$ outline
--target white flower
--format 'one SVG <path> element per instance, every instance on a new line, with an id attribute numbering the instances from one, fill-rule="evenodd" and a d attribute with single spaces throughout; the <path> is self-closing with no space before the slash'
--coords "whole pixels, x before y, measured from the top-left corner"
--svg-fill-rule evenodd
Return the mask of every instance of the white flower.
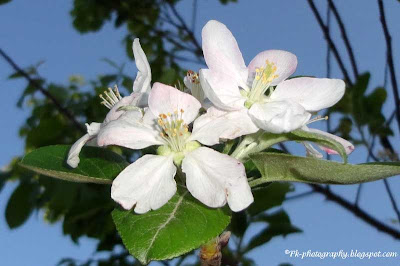
<path id="1" fill-rule="evenodd" d="M 307 124 L 302 127 L 302 130 L 318 134 L 331 139 L 337 142 L 342 145 L 347 155 L 353 152 L 355 148 L 353 144 L 350 142 L 342 138 L 332 134 L 317 129 L 309 128 L 307 125 L 314 122 L 321 120 L 325 120 L 329 118 L 327 117 L 322 118 L 319 116 L 315 118 L 308 121 Z M 306 149 L 307 155 L 310 156 L 318 158 L 322 158 L 323 156 L 311 143 L 307 142 L 303 142 L 304 145 Z M 318 147 L 324 151 L 329 154 L 338 154 L 338 152 L 334 150 L 324 146 L 318 145 Z"/>
<path id="2" fill-rule="evenodd" d="M 342 80 L 334 79 L 321 79 L 305 77 L 286 80 L 297 68 L 297 57 L 289 52 L 278 50 L 268 50 L 260 53 L 246 66 L 235 38 L 225 25 L 217 21 L 212 20 L 205 25 L 202 31 L 202 43 L 205 60 L 209 69 L 200 69 L 200 82 L 206 96 L 216 107 L 226 112 L 236 112 L 240 110 L 245 110 L 245 114 L 250 117 L 256 126 L 243 128 L 242 132 L 253 133 L 259 128 L 272 133 L 278 133 L 289 132 L 305 125 L 311 116 L 311 112 L 315 112 L 333 105 L 338 102 L 344 93 L 345 85 Z"/>
<path id="3" fill-rule="evenodd" d="M 123 107 L 129 106 L 129 108 L 144 107 L 147 103 L 147 99 L 150 88 L 151 74 L 151 70 L 145 54 L 140 45 L 139 40 L 137 37 L 134 41 L 132 46 L 136 64 L 138 71 L 136 78 L 133 85 L 133 93 L 125 97 L 121 97 L 121 96 L 116 85 L 113 91 L 111 87 L 100 96 L 103 105 L 110 109 L 103 123 L 96 123 L 86 124 L 87 128 L 87 133 L 75 142 L 70 149 L 67 160 L 68 165 L 76 169 L 80 161 L 79 154 L 82 148 L 86 144 L 96 146 L 96 137 L 101 127 L 114 120 L 119 118 L 125 111 Z"/>
<path id="4" fill-rule="evenodd" d="M 186 75 L 184 78 L 184 82 L 185 86 L 189 89 L 192 96 L 193 96 L 201 103 L 205 100 L 205 96 L 202 88 L 200 82 L 199 78 L 198 73 L 195 72 L 191 70 L 188 70 Z"/>
<path id="5" fill-rule="evenodd" d="M 188 70 L 186 76 L 185 75 L 183 82 L 184 80 L 185 87 L 189 90 L 185 90 L 185 92 L 189 93 L 199 101 L 204 109 L 206 110 L 214 105 L 212 105 L 212 104 L 206 97 L 200 83 L 200 79 L 198 73 L 195 72 L 191 70 Z"/>
<path id="6" fill-rule="evenodd" d="M 218 125 L 206 127 L 194 124 L 193 133 L 189 132 L 189 124 L 193 122 L 197 116 L 201 105 L 197 99 L 172 87 L 159 83 L 155 83 L 149 95 L 148 109 L 144 115 L 137 111 L 129 111 L 116 120 L 109 123 L 101 129 L 97 137 L 99 146 L 110 145 L 117 145 L 133 149 L 141 149 L 154 145 L 160 145 L 157 150 L 157 155 L 145 155 L 124 169 L 113 182 L 111 192 L 111 197 L 126 209 L 132 209 L 135 205 L 134 212 L 143 213 L 160 208 L 177 192 L 176 183 L 174 178 L 179 166 L 186 175 L 186 185 L 191 194 L 200 201 L 210 207 L 221 207 L 227 203 L 233 211 L 241 211 L 254 201 L 248 184 L 244 167 L 241 162 L 227 155 L 219 153 L 207 147 L 201 147 L 198 141 L 207 144 L 208 137 L 204 137 L 209 130 L 218 131 Z"/>

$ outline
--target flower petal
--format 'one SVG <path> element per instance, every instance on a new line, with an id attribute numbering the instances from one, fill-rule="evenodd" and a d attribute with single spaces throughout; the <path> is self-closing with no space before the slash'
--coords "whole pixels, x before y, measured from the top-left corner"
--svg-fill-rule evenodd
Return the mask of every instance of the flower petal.
<path id="1" fill-rule="evenodd" d="M 71 147 L 69 151 L 67 159 L 67 163 L 70 167 L 75 168 L 77 167 L 80 161 L 79 156 L 81 150 L 84 145 L 91 140 L 95 138 L 95 136 L 91 136 L 88 134 L 86 134 L 83 136 L 74 143 Z"/>
<path id="2" fill-rule="evenodd" d="M 297 57 L 293 54 L 289 52 L 281 50 L 268 50 L 261 52 L 254 57 L 250 63 L 248 67 L 249 77 L 254 77 L 254 75 L 256 68 L 265 67 L 266 63 L 266 60 L 275 64 L 277 68 L 275 73 L 278 77 L 272 81 L 271 85 L 274 86 L 285 80 L 294 73 L 297 67 Z"/>
<path id="3" fill-rule="evenodd" d="M 307 112 L 302 106 L 296 103 L 287 101 L 274 101 L 261 104 L 255 104 L 250 108 L 249 113 L 256 125 L 268 132 L 274 133 L 278 134 L 279 133 L 289 132 L 297 129 L 303 126 L 311 118 L 311 114 Z"/>
<path id="4" fill-rule="evenodd" d="M 137 103 L 142 100 L 141 99 L 143 95 L 141 94 L 143 93 L 133 93 L 128 96 L 125 96 L 112 107 L 106 116 L 104 123 L 108 123 L 119 118 L 120 116 L 126 112 L 127 111 L 121 110 L 120 111 L 120 107 L 132 105 L 137 106 Z"/>
<path id="5" fill-rule="evenodd" d="M 336 79 L 330 79 L 322 78 L 324 79 L 315 78 L 301 77 L 287 80 L 279 84 L 271 96 L 271 100 L 275 100 L 279 101 L 286 100 L 291 100 L 303 106 L 308 112 L 315 112 L 332 106 L 338 102 L 343 97 L 345 90 L 345 84 L 342 80 Z"/>
<path id="6" fill-rule="evenodd" d="M 202 46 L 205 60 L 208 68 L 214 71 L 222 71 L 230 76 L 240 84 L 246 84 L 248 73 L 243 57 L 236 40 L 228 28 L 223 24 L 215 20 L 211 20 L 202 28 Z"/>
<path id="7" fill-rule="evenodd" d="M 173 113 L 176 111 L 181 112 L 179 111 L 183 110 L 182 117 L 186 124 L 190 124 L 194 120 L 198 114 L 201 105 L 199 101 L 191 95 L 180 91 L 173 87 L 156 82 L 154 84 L 149 96 L 149 107 L 152 113 L 156 116 L 163 114 Z"/>
<path id="8" fill-rule="evenodd" d="M 218 72 L 207 69 L 201 69 L 199 73 L 200 77 L 200 82 L 204 92 L 208 99 L 216 106 L 221 109 L 226 110 L 236 110 L 244 108 L 244 102 L 247 100 L 240 94 L 240 90 L 237 83 L 232 79 L 228 76 L 221 72 Z"/>
<path id="9" fill-rule="evenodd" d="M 86 122 L 87 131 L 88 133 L 83 136 L 79 139 L 71 146 L 67 159 L 67 163 L 70 167 L 75 168 L 77 167 L 80 161 L 79 156 L 80 152 L 84 145 L 94 146 L 98 146 L 97 145 L 96 137 L 100 129 L 102 124 L 100 123 L 93 122 L 89 124 L 87 123 Z"/>
<path id="10" fill-rule="evenodd" d="M 192 136 L 191 134 L 190 140 L 196 140 L 202 143 L 202 144 L 211 146 L 219 143 L 221 139 L 234 139 L 240 136 L 257 132 L 259 129 L 252 121 L 248 114 L 247 108 L 237 111 L 228 112 L 220 110 L 214 107 L 210 107 L 205 114 L 196 119 L 193 125 Z"/>
<path id="11" fill-rule="evenodd" d="M 146 56 L 141 46 L 138 38 L 135 38 L 132 47 L 136 65 L 138 72 L 135 80 L 133 86 L 133 91 L 136 92 L 147 92 L 150 90 L 151 74 L 151 70 Z"/>
<path id="12" fill-rule="evenodd" d="M 349 154 L 353 152 L 355 148 L 353 144 L 350 142 L 342 138 L 324 131 L 319 130 L 317 129 L 305 127 L 303 127 L 304 130 L 315 133 L 320 134 L 324 136 L 332 139 L 340 143 L 344 148 L 346 152 L 346 154 Z M 336 151 L 326 147 L 322 146 L 319 145 L 320 148 L 329 154 L 339 154 Z"/>
<path id="13" fill-rule="evenodd" d="M 159 135 L 159 131 L 158 131 L 153 127 L 143 122 L 142 115 L 140 111 L 128 111 L 123 115 L 119 119 L 112 121 L 103 127 L 98 134 L 97 140 L 98 146 L 116 145 L 126 147 L 132 149 L 142 149 L 154 145 L 163 145 L 164 142 Z"/>
<path id="14" fill-rule="evenodd" d="M 100 123 L 93 122 L 89 124 L 87 123 L 85 124 L 87 128 L 87 133 L 91 136 L 96 136 L 98 133 L 102 125 L 101 123 Z"/>
<path id="15" fill-rule="evenodd" d="M 236 212 L 240 211 L 248 207 L 254 201 L 250 187 L 247 181 L 245 169 L 241 162 L 227 155 L 219 153 L 209 148 L 201 147 L 185 155 L 182 165 L 182 170 L 186 175 L 186 184 L 188 189 L 193 196 L 206 205 L 210 207 L 223 207 L 227 201 L 231 209 Z"/>
<path id="16" fill-rule="evenodd" d="M 116 178 L 112 184 L 111 193 L 111 197 L 125 209 L 130 210 L 135 204 L 136 206 L 134 210 L 137 213 L 143 213 L 160 208 L 162 206 L 177 192 L 176 183 L 174 179 L 176 172 L 176 167 L 174 166 L 172 157 L 168 157 L 155 155 L 145 155 L 124 169 Z"/>
<path id="17" fill-rule="evenodd" d="M 190 94 L 194 97 L 201 103 L 203 103 L 205 99 L 205 95 L 200 83 L 199 83 L 198 79 L 197 82 L 192 82 L 189 77 L 185 76 L 183 81 L 186 87 L 190 90 Z"/>
<path id="18" fill-rule="evenodd" d="M 314 147 L 310 142 L 304 141 L 306 142 L 302 142 L 306 149 L 306 154 L 308 157 L 312 157 L 320 159 L 323 158 L 323 155 L 316 149 Z"/>

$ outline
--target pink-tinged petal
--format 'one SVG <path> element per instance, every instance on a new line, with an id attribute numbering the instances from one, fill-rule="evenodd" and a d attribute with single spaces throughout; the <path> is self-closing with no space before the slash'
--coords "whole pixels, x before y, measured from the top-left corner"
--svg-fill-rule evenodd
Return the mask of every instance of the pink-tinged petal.
<path id="1" fill-rule="evenodd" d="M 307 142 L 302 142 L 306 149 L 306 153 L 308 157 L 312 157 L 320 159 L 323 158 L 323 155 L 316 149 L 314 147 L 311 143 Z"/>
<path id="2" fill-rule="evenodd" d="M 128 111 L 118 119 L 111 122 L 102 127 L 98 134 L 97 140 L 97 144 L 100 146 L 116 145 L 133 149 L 142 149 L 154 145 L 163 145 L 164 142 L 160 136 L 158 131 L 153 127 L 143 122 L 142 114 L 138 111 Z"/>
<path id="3" fill-rule="evenodd" d="M 137 37 L 134 41 L 132 46 L 133 52 L 135 59 L 136 66 L 138 70 L 136 78 L 133 85 L 133 92 L 147 92 L 150 90 L 151 74 L 151 70 L 146 56 L 141 46 L 138 38 Z"/>
<path id="4" fill-rule="evenodd" d="M 172 157 L 168 157 L 155 155 L 145 155 L 124 169 L 116 178 L 112 184 L 111 193 L 111 197 L 125 209 L 130 210 L 134 205 L 135 207 L 134 211 L 137 213 L 145 213 L 151 210 L 155 210 L 163 206 L 177 192 L 176 183 L 174 179 L 176 172 L 176 167 L 174 166 Z"/>
<path id="5" fill-rule="evenodd" d="M 244 108 L 244 102 L 247 100 L 240 94 L 240 90 L 237 83 L 232 79 L 228 76 L 221 72 L 217 72 L 207 69 L 200 69 L 200 82 L 204 92 L 206 96 L 214 105 L 223 110 L 238 110 Z"/>
<path id="6" fill-rule="evenodd" d="M 285 80 L 292 75 L 295 71 L 297 67 L 297 57 L 293 54 L 289 52 L 281 50 L 267 50 L 260 53 L 253 58 L 248 67 L 249 77 L 254 77 L 256 68 L 265 67 L 267 61 L 274 63 L 277 68 L 275 73 L 273 74 L 278 76 L 272 81 L 271 85 L 274 86 Z"/>
<path id="7" fill-rule="evenodd" d="M 307 123 L 311 116 L 302 106 L 298 104 L 293 102 L 283 101 L 274 101 L 261 104 L 255 104 L 250 108 L 249 113 L 252 118 L 254 123 L 259 127 L 265 131 L 277 134 L 280 133 L 286 133 L 300 128 Z"/>
<path id="8" fill-rule="evenodd" d="M 202 46 L 205 60 L 208 68 L 214 71 L 219 71 L 228 74 L 240 84 L 246 84 L 248 73 L 242 54 L 234 37 L 227 27 L 223 24 L 215 20 L 211 20 L 202 28 Z"/>
<path id="9" fill-rule="evenodd" d="M 346 154 L 349 154 L 353 152 L 355 148 L 353 144 L 350 142 L 342 138 L 324 131 L 323 131 L 316 129 L 310 128 L 306 127 L 308 128 L 303 128 L 304 130 L 318 134 L 319 134 L 332 139 L 340 143 L 344 148 L 346 152 Z M 320 148 L 329 154 L 338 154 L 338 152 L 327 147 L 321 146 L 319 146 Z"/>
<path id="10" fill-rule="evenodd" d="M 202 144 L 211 146 L 220 143 L 220 139 L 234 139 L 243 135 L 251 134 L 257 132 L 259 129 L 253 122 L 251 118 L 249 117 L 247 109 L 244 109 L 237 111 L 228 112 L 220 110 L 214 107 L 210 107 L 205 114 L 196 119 L 193 125 L 192 136 L 191 134 L 190 140 L 196 140 L 202 143 Z"/>
<path id="11" fill-rule="evenodd" d="M 207 206 L 215 208 L 224 206 L 227 202 L 231 209 L 236 212 L 240 211 L 248 207 L 254 200 L 250 187 L 247 181 L 245 169 L 241 162 L 227 155 L 219 153 L 211 149 L 205 147 L 201 147 L 185 155 L 182 165 L 182 170 L 186 175 L 186 185 L 191 194 L 197 199 Z"/>
<path id="12" fill-rule="evenodd" d="M 79 156 L 80 153 L 83 146 L 91 140 L 95 138 L 95 136 L 91 136 L 88 134 L 86 134 L 83 136 L 74 143 L 70 149 L 69 152 L 67 159 L 67 163 L 70 167 L 75 168 L 77 167 L 80 161 Z"/>
<path id="13" fill-rule="evenodd" d="M 345 90 L 345 84 L 342 80 L 334 79 L 301 77 L 284 81 L 277 86 L 271 96 L 271 100 L 283 101 L 288 100 L 293 101 L 303 106 L 308 112 L 315 112 L 332 106 L 338 102 L 343 97 Z"/>
<path id="14" fill-rule="evenodd" d="M 190 124 L 194 120 L 198 114 L 201 105 L 199 101 L 191 95 L 186 93 L 182 92 L 175 88 L 161 83 L 154 83 L 154 84 L 149 96 L 149 107 L 151 111 L 155 116 L 159 116 L 161 114 L 166 114 L 170 113 L 172 114 L 176 111 L 180 114 L 182 114 L 182 118 L 186 124 Z M 180 112 L 183 110 L 183 113 Z"/>
<path id="15" fill-rule="evenodd" d="M 156 129 L 158 128 L 158 124 L 157 123 L 158 117 L 153 114 L 150 109 L 151 108 L 147 108 L 146 107 L 145 112 L 143 116 L 143 120 L 142 118 L 144 124 L 151 126 Z"/>

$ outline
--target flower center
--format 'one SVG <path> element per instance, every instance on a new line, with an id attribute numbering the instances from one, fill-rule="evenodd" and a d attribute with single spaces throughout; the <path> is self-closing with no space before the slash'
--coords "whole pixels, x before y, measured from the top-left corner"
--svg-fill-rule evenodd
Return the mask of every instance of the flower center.
<path id="1" fill-rule="evenodd" d="M 199 77 L 199 75 L 195 72 L 191 70 L 188 70 L 186 75 L 189 80 L 192 84 L 200 84 Z"/>
<path id="2" fill-rule="evenodd" d="M 160 135 L 168 144 L 172 151 L 177 152 L 183 151 L 185 148 L 187 136 L 190 135 L 188 128 L 188 125 L 184 123 L 184 121 L 182 118 L 184 111 L 183 109 L 178 110 L 180 111 L 176 110 L 172 113 L 160 114 L 157 122 L 161 130 Z"/>
<path id="3" fill-rule="evenodd" d="M 245 104 L 248 109 L 252 104 L 261 100 L 268 91 L 267 98 L 273 92 L 273 88 L 269 86 L 275 78 L 279 77 L 275 73 L 277 69 L 275 63 L 266 60 L 264 67 L 256 68 L 255 75 L 250 91 L 247 95 L 248 99 Z"/>
<path id="4" fill-rule="evenodd" d="M 122 98 L 119 92 L 117 85 L 116 84 L 113 91 L 111 88 L 108 88 L 108 91 L 104 91 L 104 97 L 101 93 L 99 96 L 103 101 L 101 103 L 109 109 L 113 109 L 111 108 L 118 103 Z"/>

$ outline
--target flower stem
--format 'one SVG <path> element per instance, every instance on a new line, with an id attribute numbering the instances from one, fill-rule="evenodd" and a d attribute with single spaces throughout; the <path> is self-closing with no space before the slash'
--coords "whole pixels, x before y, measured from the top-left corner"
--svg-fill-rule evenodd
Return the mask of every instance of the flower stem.
<path id="1" fill-rule="evenodd" d="M 286 134 L 272 134 L 261 130 L 256 133 L 246 136 L 237 147 L 231 156 L 243 162 L 249 159 L 248 156 L 253 153 L 260 152 L 280 142 L 290 140 Z"/>
<path id="2" fill-rule="evenodd" d="M 201 266 L 220 266 L 221 264 L 222 254 L 221 250 L 228 244 L 230 236 L 231 236 L 231 232 L 227 231 L 226 231 L 219 236 L 205 244 L 201 247 L 199 256 L 201 261 Z"/>

